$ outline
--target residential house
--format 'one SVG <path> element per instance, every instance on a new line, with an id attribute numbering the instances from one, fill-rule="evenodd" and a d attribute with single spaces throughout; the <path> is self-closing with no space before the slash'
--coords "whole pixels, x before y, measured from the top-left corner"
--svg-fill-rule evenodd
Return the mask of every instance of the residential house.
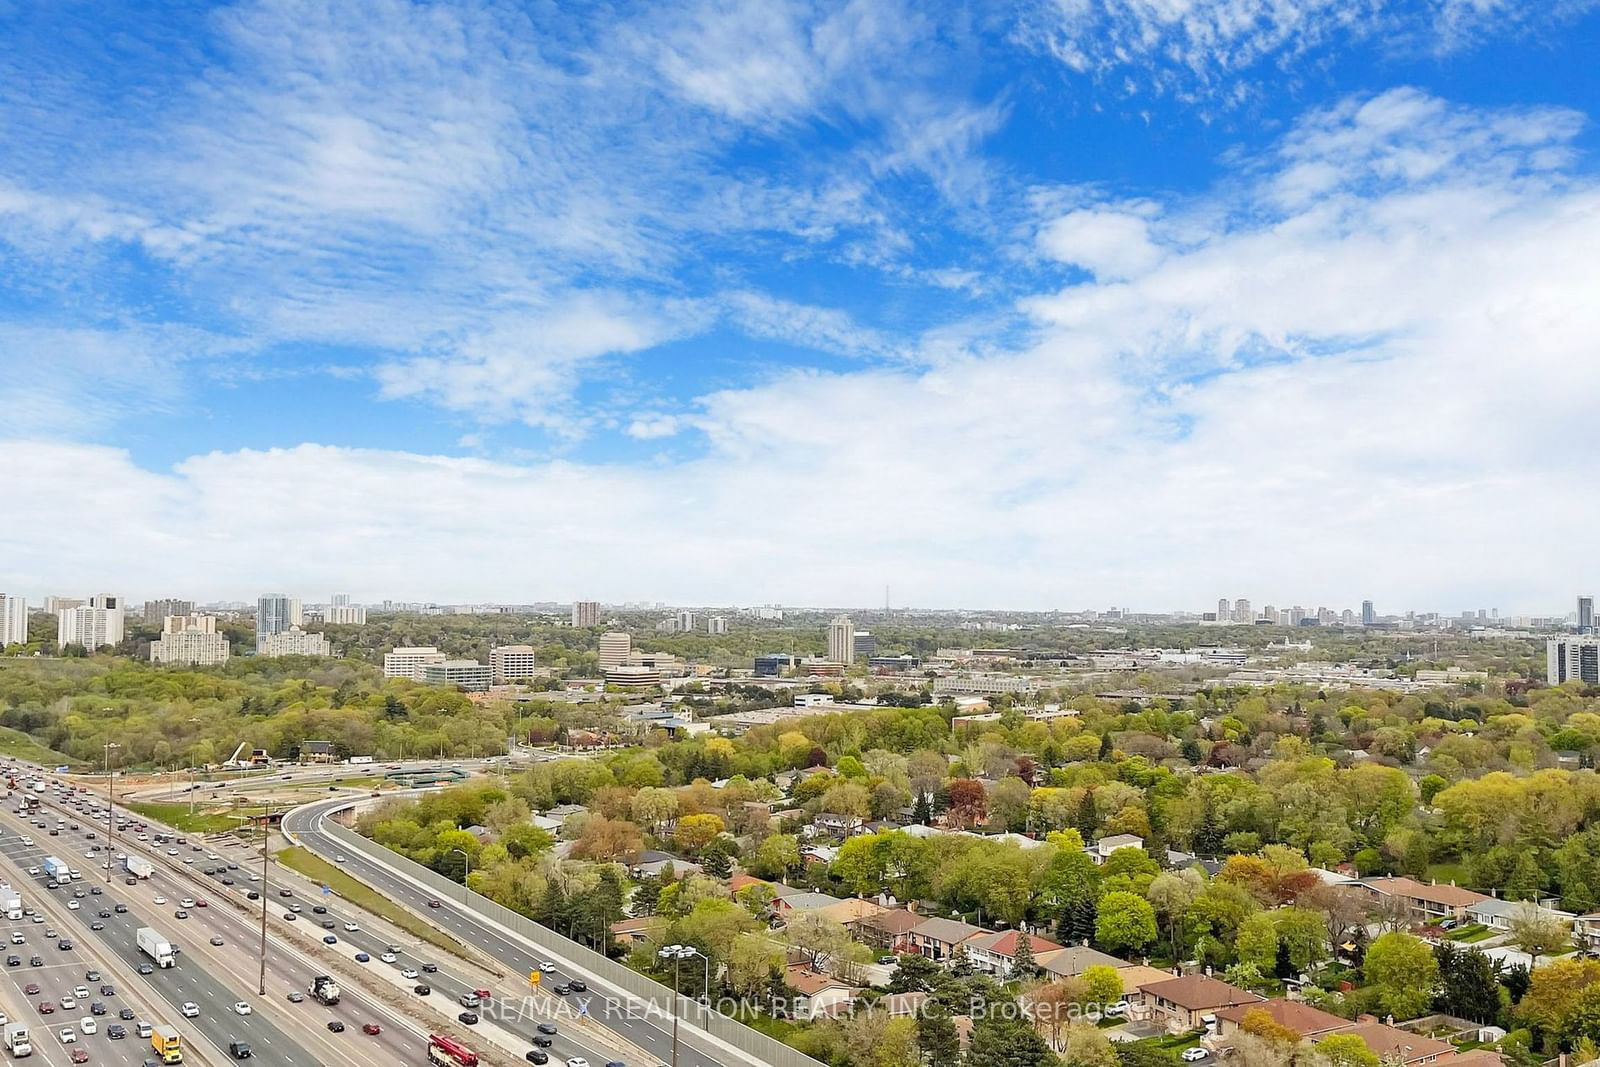
<path id="1" fill-rule="evenodd" d="M 924 917 L 906 909 L 901 908 L 886 910 L 863 919 L 857 930 L 857 936 L 863 942 L 876 948 L 899 951 L 903 945 L 906 951 L 916 951 L 908 942 L 907 936 L 912 929 L 924 922 Z"/>
<path id="2" fill-rule="evenodd" d="M 812 970 L 803 965 L 789 967 L 785 973 L 785 983 L 794 991 L 789 1006 L 789 1014 L 795 1018 L 808 1020 L 834 1013 L 836 1005 L 850 1005 L 860 990 L 833 976 Z"/>
<path id="3" fill-rule="evenodd" d="M 828 908 L 841 902 L 839 898 L 820 892 L 803 891 L 777 898 L 773 902 L 774 913 L 781 918 L 795 914 Z"/>
<path id="4" fill-rule="evenodd" d="M 1172 977 L 1140 986 L 1140 1001 L 1149 1010 L 1151 1020 L 1166 1027 L 1174 1033 L 1202 1028 L 1215 1021 L 1217 1012 L 1236 1005 L 1262 1002 L 1265 998 L 1206 975 L 1194 974 L 1181 977 Z"/>
<path id="5" fill-rule="evenodd" d="M 977 969 L 997 976 L 1002 980 L 1008 979 L 1013 970 L 1017 948 L 1022 937 L 1027 937 L 1036 961 L 1040 955 L 1058 950 L 1063 947 L 1043 938 L 1013 930 L 1006 930 L 972 936 L 963 943 L 973 964 Z"/>
<path id="6" fill-rule="evenodd" d="M 303 762 L 314 763 L 330 763 L 335 761 L 334 745 L 331 741 L 308 740 L 302 742 L 300 748 L 300 757 Z"/>
<path id="7" fill-rule="evenodd" d="M 1571 913 L 1549 908 L 1526 901 L 1511 901 L 1495 898 L 1491 898 L 1471 905 L 1466 910 L 1466 919 L 1503 933 L 1511 929 L 1512 920 L 1521 916 L 1531 916 L 1546 920 L 1559 920 L 1571 926 L 1578 917 Z"/>
<path id="8" fill-rule="evenodd" d="M 634 878 L 647 877 L 658 877 L 668 866 L 673 870 L 675 877 L 680 879 L 689 873 L 702 873 L 702 867 L 697 863 L 657 850 L 642 850 L 629 870 Z"/>
<path id="9" fill-rule="evenodd" d="M 1407 877 L 1380 877 L 1363 880 L 1356 884 L 1365 890 L 1372 899 L 1381 903 L 1396 900 L 1404 903 L 1413 921 L 1432 924 L 1448 918 L 1463 919 L 1467 908 L 1489 899 L 1484 895 L 1452 885 L 1427 884 Z"/>
<path id="10" fill-rule="evenodd" d="M 1217 1035 L 1225 1039 L 1238 1032 L 1246 1013 L 1259 1011 L 1263 1012 L 1276 1024 L 1292 1031 L 1304 1039 L 1316 1039 L 1351 1025 L 1350 1020 L 1321 1010 L 1303 1002 L 1289 1000 L 1281 997 L 1259 1002 L 1238 1004 L 1215 1013 L 1218 1021 Z"/>
<path id="11" fill-rule="evenodd" d="M 1574 932 L 1576 940 L 1585 948 L 1591 951 L 1600 950 L 1600 912 L 1593 912 L 1576 917 L 1574 925 Z"/>
<path id="12" fill-rule="evenodd" d="M 1118 834 L 1106 836 L 1088 847 L 1086 850 L 1096 864 L 1103 864 L 1115 850 L 1122 848 L 1142 849 L 1144 843 L 1142 837 L 1131 834 Z"/>
<path id="13" fill-rule="evenodd" d="M 1370 1015 L 1363 1015 L 1354 1023 L 1339 1031 L 1340 1034 L 1359 1037 L 1382 1062 L 1400 1067 L 1420 1067 L 1442 1060 L 1455 1060 L 1457 1050 L 1449 1043 L 1383 1024 Z"/>
<path id="14" fill-rule="evenodd" d="M 824 812 L 817 815 L 812 823 L 813 832 L 836 837 L 845 837 L 851 835 L 863 825 L 863 821 L 859 816 Z"/>
<path id="15" fill-rule="evenodd" d="M 986 933 L 983 929 L 958 920 L 939 918 L 927 918 L 907 932 L 906 939 L 912 949 L 920 954 L 936 960 L 948 959 L 957 946 L 974 936 Z"/>
<path id="16" fill-rule="evenodd" d="M 1144 965 L 1135 965 L 1131 964 L 1117 968 L 1118 975 L 1122 982 L 1125 1000 L 1138 1000 L 1140 988 L 1144 985 L 1165 981 L 1176 976 L 1173 972 Z"/>
<path id="17" fill-rule="evenodd" d="M 1129 967 L 1128 962 L 1086 946 L 1069 946 L 1045 952 L 1036 952 L 1036 961 L 1045 972 L 1054 977 L 1078 977 L 1090 966 L 1109 966 L 1113 968 Z"/>
<path id="18" fill-rule="evenodd" d="M 852 936 L 857 936 L 864 921 L 871 917 L 889 910 L 874 901 L 861 898 L 847 898 L 835 904 L 818 909 L 818 913 L 829 919 L 838 922 L 851 932 Z"/>

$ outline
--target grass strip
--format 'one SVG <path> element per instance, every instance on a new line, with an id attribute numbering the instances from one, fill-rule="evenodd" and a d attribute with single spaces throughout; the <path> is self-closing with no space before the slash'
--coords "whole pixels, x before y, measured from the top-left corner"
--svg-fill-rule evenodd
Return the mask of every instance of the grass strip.
<path id="1" fill-rule="evenodd" d="M 327 885 L 338 895 L 355 905 L 383 918 L 426 942 L 463 958 L 468 958 L 462 945 L 439 929 L 320 857 L 298 846 L 289 846 L 275 853 L 274 858 L 286 866 L 322 885 Z"/>

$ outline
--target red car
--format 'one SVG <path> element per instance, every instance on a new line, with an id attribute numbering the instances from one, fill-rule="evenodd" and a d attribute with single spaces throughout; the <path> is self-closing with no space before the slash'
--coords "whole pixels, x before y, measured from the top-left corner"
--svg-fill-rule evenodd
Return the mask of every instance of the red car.
<path id="1" fill-rule="evenodd" d="M 89 1055 L 86 1050 L 80 1047 L 73 1047 L 70 1057 L 73 1064 L 86 1064 L 89 1060 Z"/>
<path id="2" fill-rule="evenodd" d="M 24 993 L 27 995 L 38 995 L 41 991 L 41 986 L 37 983 L 28 983 L 24 988 Z"/>
<path id="3" fill-rule="evenodd" d="M 54 1002 L 48 1001 L 41 1001 L 38 1005 L 37 1011 L 42 1015 L 53 1014 L 56 1010 L 56 1006 Z"/>
<path id="4" fill-rule="evenodd" d="M 363 1025 L 362 1030 L 363 1034 L 374 1036 L 378 1035 L 382 1032 L 379 1024 L 369 1022 Z"/>
<path id="5" fill-rule="evenodd" d="M 204 898 L 198 898 L 195 902 L 196 907 L 203 908 L 208 907 L 208 901 Z"/>

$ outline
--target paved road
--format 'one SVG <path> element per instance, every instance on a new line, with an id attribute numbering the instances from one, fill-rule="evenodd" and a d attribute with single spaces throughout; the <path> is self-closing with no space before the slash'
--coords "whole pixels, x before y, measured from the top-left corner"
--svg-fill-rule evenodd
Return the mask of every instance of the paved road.
<path id="1" fill-rule="evenodd" d="M 388 897 L 419 912 L 435 924 L 489 953 L 513 975 L 524 974 L 541 963 L 542 957 L 530 951 L 520 939 L 508 938 L 498 928 L 455 901 L 446 901 L 442 908 L 430 909 L 427 904 L 432 897 L 385 866 L 360 853 L 346 848 L 320 827 L 328 812 L 350 804 L 349 798 L 335 798 L 294 809 L 285 816 L 284 829 L 310 849 L 341 866 Z M 652 1015 L 638 1018 L 621 1011 L 601 1013 L 603 998 L 595 997 L 591 1004 L 596 1020 L 650 1053 L 661 1065 L 671 1062 L 671 1021 Z M 744 1059 L 705 1043 L 690 1027 L 681 1028 L 680 1067 L 721 1067 L 746 1063 Z M 582 975 L 595 990 L 603 985 L 594 975 Z M 574 975 L 557 973 L 557 978 L 570 978 Z"/>
<path id="2" fill-rule="evenodd" d="M 178 1005 L 187 1000 L 200 1005 L 203 1013 L 193 1024 L 224 1051 L 233 1039 L 249 1040 L 255 1057 L 273 1063 L 277 1048 L 285 1050 L 276 1062 L 302 1064 L 310 1062 L 362 1067 L 376 1054 L 385 1062 L 414 1063 L 425 1060 L 425 1040 L 390 1012 L 347 990 L 339 1005 L 330 1008 L 311 1002 L 289 1003 L 288 993 L 305 991 L 317 969 L 270 937 L 267 998 L 259 997 L 259 924 L 225 906 L 198 907 L 205 891 L 158 864 L 156 874 L 134 886 L 126 886 L 118 869 L 109 888 L 102 881 L 109 852 L 97 848 L 104 840 L 104 828 L 72 831 L 70 826 L 49 837 L 45 828 L 23 827 L 0 837 L 0 851 L 15 852 L 22 866 L 37 865 L 50 853 L 82 869 L 85 880 L 74 887 L 103 888 L 100 896 L 88 891 L 76 916 L 106 924 L 104 930 L 89 933 L 103 939 L 133 969 L 145 961 L 135 946 L 135 931 L 146 924 L 159 930 L 182 949 L 179 967 L 158 970 L 143 979 L 163 991 L 176 1019 Z M 241 894 L 257 888 L 242 871 L 229 872 Z M 230 1007 L 241 1000 L 253 1006 L 250 1016 L 237 1016 Z M 383 1032 L 375 1037 L 360 1032 L 366 1022 L 379 1022 Z M 44 877 L 37 876 L 34 891 L 63 895 L 69 890 L 48 891 Z M 342 1034 L 329 1033 L 326 1023 L 336 1019 L 346 1025 Z M 20 834 L 30 831 L 36 843 L 31 849 L 21 845 Z M 57 816 L 47 808 L 43 820 L 53 827 Z M 209 853 L 184 846 L 203 862 Z M 197 899 L 196 907 L 179 908 L 185 898 Z M 130 909 L 124 914 L 114 910 L 119 901 Z M 122 843 L 138 850 L 137 840 Z M 189 917 L 177 919 L 179 909 Z"/>

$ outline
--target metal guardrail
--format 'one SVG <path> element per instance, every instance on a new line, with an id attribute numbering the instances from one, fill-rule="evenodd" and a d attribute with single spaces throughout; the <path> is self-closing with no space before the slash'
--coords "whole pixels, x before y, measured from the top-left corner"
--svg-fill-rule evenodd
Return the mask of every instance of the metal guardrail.
<path id="1" fill-rule="evenodd" d="M 670 1017 L 674 995 L 671 989 L 476 892 L 467 890 L 472 909 L 537 945 L 571 960 L 579 967 L 653 1006 L 664 1019 Z M 679 1011 L 683 1021 L 774 1067 L 827 1067 L 820 1061 L 687 997 L 679 997 Z M 321 827 L 348 848 L 361 851 L 370 859 L 393 868 L 426 885 L 446 899 L 461 895 L 463 886 L 328 819 Z"/>

